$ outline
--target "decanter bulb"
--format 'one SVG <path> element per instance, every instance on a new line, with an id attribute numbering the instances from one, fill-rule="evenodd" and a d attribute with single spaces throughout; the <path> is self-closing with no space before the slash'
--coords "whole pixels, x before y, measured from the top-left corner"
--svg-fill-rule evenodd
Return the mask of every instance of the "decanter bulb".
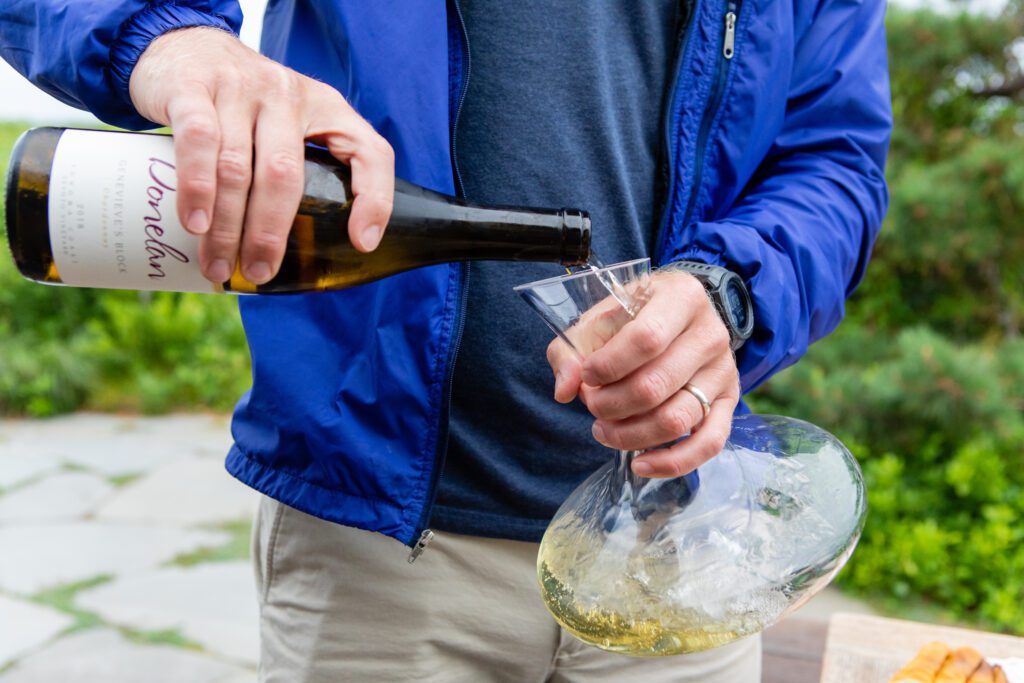
<path id="1" fill-rule="evenodd" d="M 641 479 L 630 473 L 631 454 L 624 452 L 589 477 L 562 505 L 543 536 L 538 559 L 538 574 L 545 605 L 564 628 L 585 642 L 610 651 L 639 656 L 677 655 L 713 648 L 761 631 L 798 607 L 829 583 L 853 552 L 867 512 L 863 479 L 855 458 L 836 437 L 811 424 L 786 417 L 746 415 L 734 418 L 731 435 L 723 452 L 689 475 L 674 479 Z"/>

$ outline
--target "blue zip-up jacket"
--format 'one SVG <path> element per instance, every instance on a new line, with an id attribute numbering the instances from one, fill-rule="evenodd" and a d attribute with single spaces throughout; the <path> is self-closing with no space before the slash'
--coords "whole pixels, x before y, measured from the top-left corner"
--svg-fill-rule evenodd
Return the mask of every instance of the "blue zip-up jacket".
<path id="1" fill-rule="evenodd" d="M 682 36 L 664 127 L 668 191 L 655 254 L 658 263 L 687 259 L 723 265 L 743 275 L 755 301 L 756 330 L 737 356 L 744 391 L 799 359 L 810 343 L 830 333 L 843 317 L 844 301 L 861 279 L 887 204 L 883 168 L 891 126 L 884 27 L 884 0 L 691 0 L 692 17 Z M 413 545 L 425 526 L 446 448 L 448 395 L 464 315 L 462 267 L 443 265 L 413 271 L 346 291 L 302 296 L 242 298 L 240 305 L 252 355 L 253 387 L 238 403 L 233 422 L 234 445 L 226 460 L 229 471 L 247 484 L 291 506 L 328 520 L 384 533 Z M 457 6 L 450 0 L 270 0 L 261 45 L 268 56 L 334 86 L 395 147 L 397 175 L 442 192 L 454 193 L 451 132 L 468 70 Z M 127 82 L 138 57 L 154 37 L 181 26 L 213 26 L 237 32 L 242 17 L 235 0 L 6 0 L 0 8 L 0 54 L 45 91 L 110 123 L 131 128 L 152 127 L 130 105 Z M 734 53 L 725 49 L 729 14 L 736 16 Z"/>

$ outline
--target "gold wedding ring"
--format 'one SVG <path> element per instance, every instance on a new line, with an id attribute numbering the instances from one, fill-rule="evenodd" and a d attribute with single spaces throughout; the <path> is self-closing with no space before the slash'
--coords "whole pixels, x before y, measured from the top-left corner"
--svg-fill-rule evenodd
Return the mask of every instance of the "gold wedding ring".
<path id="1" fill-rule="evenodd" d="M 692 394 L 700 403 L 703 411 L 703 418 L 706 419 L 710 413 L 711 405 L 705 393 L 692 383 L 688 383 L 682 388 Z"/>

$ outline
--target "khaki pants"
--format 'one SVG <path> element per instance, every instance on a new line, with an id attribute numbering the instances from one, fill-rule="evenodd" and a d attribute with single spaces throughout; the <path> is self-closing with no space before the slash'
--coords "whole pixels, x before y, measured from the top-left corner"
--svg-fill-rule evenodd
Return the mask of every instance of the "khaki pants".
<path id="1" fill-rule="evenodd" d="M 544 608 L 536 583 L 536 544 L 439 533 L 415 564 L 407 563 L 408 549 L 393 539 L 320 520 L 263 497 L 253 533 L 253 551 L 261 611 L 261 659 L 258 679 L 264 683 L 365 683 L 411 681 L 446 683 L 553 683 L 642 681 L 646 683 L 757 683 L 760 679 L 761 652 L 759 636 L 705 652 L 686 656 L 645 659 L 613 654 L 585 645 L 560 629 Z"/>

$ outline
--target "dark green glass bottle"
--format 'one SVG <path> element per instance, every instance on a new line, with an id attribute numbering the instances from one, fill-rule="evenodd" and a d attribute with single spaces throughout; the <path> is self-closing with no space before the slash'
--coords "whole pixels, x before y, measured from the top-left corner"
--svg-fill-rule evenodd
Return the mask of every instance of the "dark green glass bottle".
<path id="1" fill-rule="evenodd" d="M 583 211 L 480 206 L 396 179 L 393 213 L 378 249 L 368 255 L 357 251 L 348 240 L 347 225 L 352 195 L 349 169 L 323 150 L 307 146 L 304 194 L 289 237 L 280 272 L 268 283 L 256 287 L 236 272 L 227 283 L 213 284 L 202 278 L 197 257 L 199 239 L 184 230 L 175 214 L 176 184 L 172 141 L 168 136 L 55 128 L 35 128 L 24 133 L 14 147 L 7 180 L 6 213 L 9 244 L 19 271 L 27 278 L 44 283 L 106 288 L 275 294 L 333 290 L 361 284 L 418 267 L 453 261 L 482 260 L 546 261 L 570 266 L 586 263 L 590 254 L 590 219 Z"/>

